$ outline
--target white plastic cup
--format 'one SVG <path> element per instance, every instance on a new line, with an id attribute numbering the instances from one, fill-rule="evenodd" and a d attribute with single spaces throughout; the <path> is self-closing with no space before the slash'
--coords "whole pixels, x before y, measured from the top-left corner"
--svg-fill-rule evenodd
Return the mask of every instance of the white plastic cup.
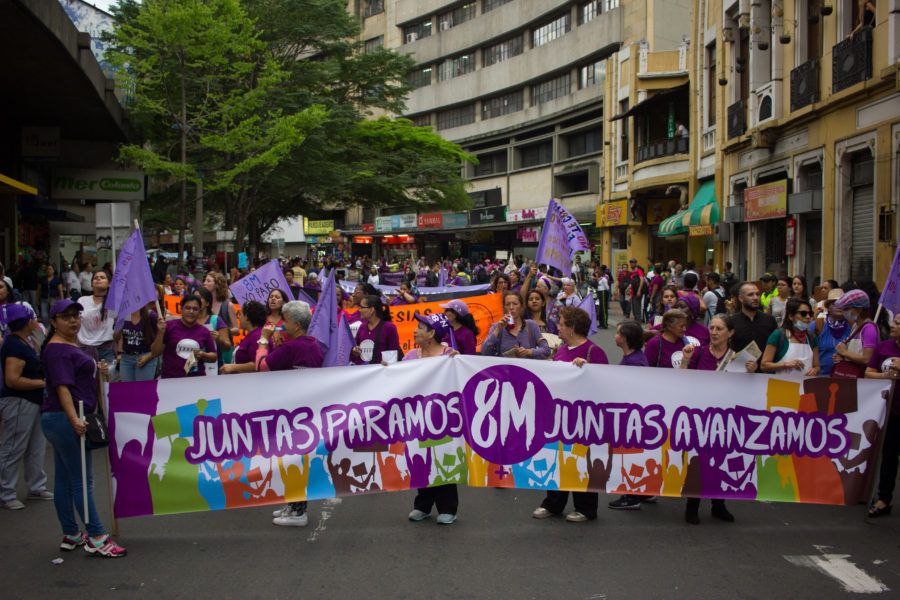
<path id="1" fill-rule="evenodd" d="M 382 360 L 387 364 L 395 364 L 398 360 L 398 351 L 393 351 L 388 350 L 386 351 L 382 351 Z"/>

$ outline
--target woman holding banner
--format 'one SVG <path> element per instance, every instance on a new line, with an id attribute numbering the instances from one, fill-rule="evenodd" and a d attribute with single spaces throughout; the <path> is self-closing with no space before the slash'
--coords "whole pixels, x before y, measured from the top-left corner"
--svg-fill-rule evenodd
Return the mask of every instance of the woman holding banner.
<path id="1" fill-rule="evenodd" d="M 644 351 L 650 366 L 658 368 L 680 368 L 685 346 L 691 345 L 691 341 L 686 338 L 685 333 L 688 321 L 688 316 L 684 311 L 678 308 L 673 308 L 666 313 L 661 324 L 662 332 L 648 341 Z"/>
<path id="2" fill-rule="evenodd" d="M 563 343 L 556 352 L 553 360 L 571 363 L 581 368 L 584 364 L 608 364 L 608 358 L 601 348 L 587 339 L 591 323 L 589 315 L 581 308 L 565 306 L 560 311 L 559 336 Z M 566 516 L 567 522 L 583 522 L 596 519 L 599 497 L 598 492 L 572 492 L 573 501 L 575 510 Z M 545 499 L 540 506 L 531 513 L 534 518 L 541 519 L 562 513 L 568 501 L 569 491 L 548 490 Z"/>
<path id="3" fill-rule="evenodd" d="M 878 328 L 869 316 L 870 302 L 869 296 L 862 290 L 857 289 L 846 292 L 835 303 L 835 308 L 841 310 L 846 321 L 852 325 L 852 330 L 846 339 L 835 346 L 835 352 L 833 356 L 834 366 L 832 370 L 832 377 L 853 378 L 861 378 L 865 376 L 866 368 L 880 340 Z"/>
<path id="4" fill-rule="evenodd" d="M 262 303 L 251 300 L 243 304 L 242 311 L 244 326 L 248 332 L 235 351 L 233 356 L 234 364 L 225 364 L 219 369 L 220 374 L 250 373 L 255 371 L 255 356 L 258 342 L 261 337 L 262 329 L 266 323 L 266 308 Z"/>
<path id="5" fill-rule="evenodd" d="M 201 363 L 217 361 L 216 344 L 209 330 L 198 321 L 203 300 L 199 296 L 193 295 L 184 299 L 181 304 L 181 319 L 168 321 L 160 317 L 157 324 L 158 328 L 156 337 L 151 347 L 151 359 L 162 355 L 161 378 L 175 378 L 197 376 L 205 376 L 205 370 Z"/>
<path id="6" fill-rule="evenodd" d="M 524 308 L 521 296 L 514 292 L 507 292 L 504 298 L 504 308 L 506 313 L 502 319 L 493 325 L 482 345 L 481 354 L 489 356 L 502 356 L 520 358 L 547 359 L 550 355 L 551 351 L 538 326 L 532 321 L 524 318 Z"/>
<path id="7" fill-rule="evenodd" d="M 761 361 L 762 371 L 786 374 L 802 374 L 809 377 L 819 374 L 818 354 L 816 350 L 817 342 L 815 335 L 809 331 L 813 313 L 810 302 L 792 298 L 786 304 L 783 324 L 769 336 Z"/>
<path id="8" fill-rule="evenodd" d="M 312 317 L 309 305 L 301 301 L 293 301 L 283 305 L 284 329 L 285 342 L 270 351 L 270 342 L 275 332 L 275 327 L 268 323 L 262 328 L 256 351 L 255 362 L 257 371 L 280 371 L 323 367 L 324 356 L 318 342 L 307 334 Z M 294 501 L 273 513 L 273 525 L 301 527 L 308 524 L 307 501 Z"/>
<path id="9" fill-rule="evenodd" d="M 414 338 L 417 348 L 413 349 L 404 357 L 404 361 L 457 354 L 453 344 L 454 340 L 453 329 L 448 319 L 442 314 L 433 314 L 426 317 L 417 312 L 413 315 L 420 323 L 414 333 Z M 457 519 L 458 501 L 458 492 L 456 483 L 430 487 L 418 488 L 414 503 L 414 508 L 408 515 L 409 521 L 418 522 L 429 517 L 433 507 L 437 507 L 438 515 L 436 520 L 438 524 L 450 525 Z"/>
<path id="10" fill-rule="evenodd" d="M 454 299 L 445 304 L 441 304 L 440 307 L 445 309 L 444 314 L 454 330 L 454 334 L 457 344 L 457 348 L 460 354 L 469 355 L 473 355 L 477 354 L 477 338 L 479 331 L 474 319 L 464 301 L 459 299 Z"/>
<path id="11" fill-rule="evenodd" d="M 106 533 L 94 504 L 91 452 L 86 453 L 82 465 L 81 440 L 87 429 L 77 407 L 83 402 L 84 413 L 94 412 L 98 404 L 97 383 L 97 363 L 79 349 L 78 335 L 81 325 L 82 304 L 66 299 L 57 303 L 50 309 L 51 333 L 41 353 L 46 383 L 46 395 L 41 410 L 42 429 L 54 452 L 54 503 L 64 536 L 60 545 L 60 550 L 71 551 L 82 545 L 89 554 L 112 558 L 126 556 L 126 550 L 114 542 Z M 88 536 L 80 531 L 75 515 L 76 509 L 87 528 Z M 87 515 L 85 515 L 85 485 Z"/>
<path id="12" fill-rule="evenodd" d="M 390 320 L 390 308 L 384 304 L 378 296 L 370 295 L 363 298 L 359 305 L 359 312 L 362 318 L 362 323 L 356 334 L 356 345 L 351 351 L 351 362 L 358 365 L 363 364 L 381 364 L 383 352 L 393 352 L 399 359 L 401 352 L 398 330 Z"/>
<path id="13" fill-rule="evenodd" d="M 877 493 L 869 507 L 868 516 L 874 518 L 891 515 L 892 499 L 896 482 L 900 449 L 900 386 L 897 382 L 900 377 L 900 312 L 891 321 L 890 338 L 880 343 L 872 354 L 866 373 L 866 378 L 893 380 L 891 403 L 891 412 L 887 420 L 882 451 L 880 473 Z"/>

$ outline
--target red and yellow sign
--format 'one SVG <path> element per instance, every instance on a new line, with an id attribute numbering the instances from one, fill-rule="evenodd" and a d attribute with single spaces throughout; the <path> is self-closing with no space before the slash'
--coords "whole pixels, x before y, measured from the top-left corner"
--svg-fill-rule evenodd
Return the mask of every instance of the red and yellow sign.
<path id="1" fill-rule="evenodd" d="M 709 236 L 713 235 L 713 229 L 712 225 L 706 224 L 708 225 L 693 225 L 689 226 L 689 237 L 702 237 Z"/>
<path id="2" fill-rule="evenodd" d="M 598 227 L 610 227 L 627 225 L 628 220 L 627 213 L 627 200 L 622 200 L 618 201 L 611 201 L 597 207 L 596 223 Z"/>
<path id="3" fill-rule="evenodd" d="M 777 218 L 784 218 L 787 213 L 787 191 L 788 183 L 786 179 L 749 188 L 744 191 L 744 206 L 745 222 Z"/>

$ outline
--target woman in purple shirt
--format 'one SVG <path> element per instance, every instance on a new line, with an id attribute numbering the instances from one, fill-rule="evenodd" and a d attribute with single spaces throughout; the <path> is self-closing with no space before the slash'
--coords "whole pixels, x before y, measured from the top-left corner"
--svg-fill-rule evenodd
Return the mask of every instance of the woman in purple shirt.
<path id="1" fill-rule="evenodd" d="M 585 363 L 596 364 L 608 364 L 607 356 L 601 348 L 587 339 L 591 323 L 590 317 L 583 309 L 567 306 L 560 309 L 559 336 L 563 342 L 554 356 L 554 361 L 569 362 L 581 368 Z M 568 522 L 583 522 L 596 519 L 599 497 L 598 492 L 572 492 L 574 511 L 565 516 Z M 532 514 L 534 518 L 542 519 L 562 513 L 568 501 L 569 491 L 548 490 L 541 506 L 535 509 Z"/>
<path id="2" fill-rule="evenodd" d="M 205 376 L 204 362 L 213 362 L 217 360 L 216 344 L 209 329 L 199 322 L 202 300 L 199 296 L 191 295 L 182 300 L 180 319 L 169 321 L 159 318 L 156 338 L 151 346 L 151 357 L 163 356 L 161 378 L 177 378 L 191 376 Z M 186 371 L 187 357 L 193 354 L 196 363 Z"/>
<path id="3" fill-rule="evenodd" d="M 60 550 L 71 551 L 82 545 L 89 554 L 113 558 L 125 556 L 127 551 L 115 543 L 105 531 L 94 503 L 91 452 L 85 454 L 88 520 L 86 524 L 88 536 L 80 531 L 75 515 L 76 509 L 85 523 L 80 438 L 85 435 L 87 427 L 78 412 L 79 403 L 83 403 L 85 415 L 97 409 L 97 363 L 79 349 L 78 334 L 81 327 L 82 305 L 65 298 L 50 308 L 51 330 L 41 356 L 45 372 L 46 394 L 42 407 L 42 429 L 54 452 L 54 503 L 64 536 L 60 546 Z"/>
<path id="4" fill-rule="evenodd" d="M 382 360 L 382 352 L 387 351 L 397 351 L 399 360 L 401 351 L 398 332 L 396 327 L 390 320 L 390 308 L 383 303 L 379 297 L 370 295 L 363 298 L 359 304 L 359 311 L 363 321 L 356 334 L 356 345 L 351 351 L 351 363 L 356 364 L 380 364 Z"/>
<path id="5" fill-rule="evenodd" d="M 219 369 L 220 374 L 248 373 L 256 371 L 255 358 L 258 342 L 261 338 L 262 328 L 266 325 L 267 309 L 261 302 L 250 300 L 243 305 L 241 312 L 248 333 L 240 343 L 233 356 L 234 364 L 225 364 Z"/>
<path id="6" fill-rule="evenodd" d="M 473 355 L 477 354 L 477 338 L 479 330 L 467 306 L 464 301 L 458 299 L 454 299 L 445 304 L 439 306 L 445 309 L 444 314 L 452 327 L 457 344 L 457 348 L 460 354 L 469 355 Z"/>
<path id="7" fill-rule="evenodd" d="M 690 343 L 685 337 L 688 318 L 684 311 L 674 308 L 666 313 L 663 318 L 661 334 L 650 339 L 646 344 L 645 353 L 650 366 L 660 368 L 678 368 L 682 360 L 684 347 Z"/>
<path id="8" fill-rule="evenodd" d="M 521 296 L 515 292 L 507 292 L 504 297 L 504 306 L 506 313 L 502 319 L 493 325 L 482 345 L 481 354 L 489 356 L 503 356 L 519 358 L 547 359 L 550 355 L 550 349 L 536 324 L 532 321 L 524 319 L 524 308 Z"/>
<path id="9" fill-rule="evenodd" d="M 900 314 L 896 314 L 891 322 L 889 339 L 878 344 L 871 356 L 866 372 L 866 378 L 893 380 L 891 413 L 888 417 L 883 445 L 878 490 L 876 495 L 869 507 L 868 516 L 872 518 L 890 515 L 891 505 L 898 469 L 898 454 L 900 454 L 900 383 L 896 383 L 900 376 Z"/>

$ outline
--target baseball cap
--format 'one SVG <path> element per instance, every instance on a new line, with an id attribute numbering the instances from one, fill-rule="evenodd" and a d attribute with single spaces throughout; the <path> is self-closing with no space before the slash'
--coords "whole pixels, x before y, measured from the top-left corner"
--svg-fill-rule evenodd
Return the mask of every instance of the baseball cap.
<path id="1" fill-rule="evenodd" d="M 449 303 L 438 305 L 442 308 L 452 310 L 461 316 L 465 316 L 470 314 L 468 307 L 462 300 L 457 299 L 453 299 L 448 302 Z"/>
<path id="2" fill-rule="evenodd" d="M 70 299 L 63 299 L 53 305 L 49 312 L 49 318 L 52 319 L 58 315 L 73 307 L 75 307 L 78 313 L 82 312 L 84 307 L 80 304 Z"/>
<path id="3" fill-rule="evenodd" d="M 870 308 L 870 301 L 868 296 L 863 290 L 858 289 L 845 292 L 835 303 L 835 307 L 840 309 L 851 308 Z"/>
<path id="4" fill-rule="evenodd" d="M 763 281 L 775 281 L 778 279 L 772 273 L 768 272 L 766 272 L 761 276 L 760 280 Z"/>
<path id="5" fill-rule="evenodd" d="M 34 312 L 27 306 L 16 303 L 8 303 L 0 307 L 0 321 L 6 325 L 16 321 L 25 319 L 30 320 L 35 318 Z"/>
<path id="6" fill-rule="evenodd" d="M 452 326 L 446 316 L 441 313 L 435 313 L 425 316 L 415 311 L 414 315 L 415 319 L 426 325 L 435 331 L 435 338 L 438 343 L 447 342 L 451 347 L 456 348 L 454 336 L 452 334 Z"/>

